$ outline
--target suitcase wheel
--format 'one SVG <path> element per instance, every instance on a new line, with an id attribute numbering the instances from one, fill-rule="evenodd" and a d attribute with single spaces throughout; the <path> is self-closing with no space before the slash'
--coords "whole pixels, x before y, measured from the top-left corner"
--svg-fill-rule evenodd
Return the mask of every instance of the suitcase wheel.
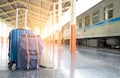
<path id="1" fill-rule="evenodd" d="M 13 63 L 11 62 L 8 63 L 8 68 L 11 69 L 13 65 Z"/>

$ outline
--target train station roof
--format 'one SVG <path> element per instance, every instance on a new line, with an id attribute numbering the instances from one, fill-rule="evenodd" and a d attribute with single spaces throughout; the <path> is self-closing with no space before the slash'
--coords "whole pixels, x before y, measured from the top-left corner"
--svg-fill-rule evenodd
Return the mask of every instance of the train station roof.
<path id="1" fill-rule="evenodd" d="M 58 17 L 58 1 L 60 0 L 0 0 L 0 20 L 5 22 L 11 26 L 15 27 L 16 25 L 16 10 L 18 7 L 18 26 L 20 27 L 24 27 L 25 19 L 25 9 L 27 9 L 27 26 L 29 26 L 29 28 L 35 28 L 35 26 L 37 26 L 41 28 L 39 29 L 43 29 L 45 25 L 48 21 L 50 18 L 50 14 L 51 12 L 53 16 L 53 5 L 56 4 L 56 21 Z M 62 16 L 70 7 L 70 0 L 62 0 L 62 14 L 63 12 Z"/>

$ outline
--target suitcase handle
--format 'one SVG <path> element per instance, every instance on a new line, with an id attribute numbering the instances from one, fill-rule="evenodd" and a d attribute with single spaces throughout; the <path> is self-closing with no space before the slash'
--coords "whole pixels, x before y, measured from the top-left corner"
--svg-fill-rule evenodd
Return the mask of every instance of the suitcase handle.
<path id="1" fill-rule="evenodd" d="M 28 38 L 27 33 L 25 36 L 26 40 L 26 44 L 27 56 L 27 69 L 31 68 L 30 67 L 30 55 L 28 43 Z"/>
<path id="2" fill-rule="evenodd" d="M 40 68 L 39 67 L 40 53 L 39 55 L 40 51 L 39 53 L 38 40 L 37 35 L 34 36 L 35 40 L 36 48 L 37 49 L 36 54 L 37 58 L 36 65 L 36 69 Z M 28 35 L 26 34 L 25 36 L 26 40 L 26 44 L 27 56 L 28 57 L 27 60 L 27 69 L 31 68 L 30 67 L 30 55 L 28 42 Z"/>
<path id="3" fill-rule="evenodd" d="M 39 67 L 40 53 L 39 55 L 40 51 L 39 53 L 38 41 L 37 35 L 33 36 L 35 37 L 36 49 L 37 49 L 36 54 L 37 58 L 36 67 L 37 70 Z"/>

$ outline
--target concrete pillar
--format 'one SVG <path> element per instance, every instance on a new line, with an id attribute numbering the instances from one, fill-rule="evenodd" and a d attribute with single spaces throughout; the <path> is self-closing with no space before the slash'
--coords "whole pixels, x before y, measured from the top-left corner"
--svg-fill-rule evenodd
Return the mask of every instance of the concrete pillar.
<path id="1" fill-rule="evenodd" d="M 50 21 L 50 25 L 48 29 L 49 30 L 50 28 L 50 33 L 51 33 L 52 21 L 52 12 L 50 12 L 50 19 L 49 23 Z M 51 47 L 52 44 L 51 41 L 53 40 L 51 38 L 52 34 L 50 37 L 50 52 L 51 50 L 52 45 Z"/>
<path id="2" fill-rule="evenodd" d="M 53 8 L 53 59 L 52 57 L 54 63 L 54 57 L 55 45 L 55 31 L 54 27 L 55 29 L 56 19 L 56 3 L 54 1 Z"/>
<path id="3" fill-rule="evenodd" d="M 55 31 L 54 27 L 55 29 L 56 19 L 56 3 L 54 1 L 53 8 L 54 12 L 53 13 L 53 51 L 54 51 L 55 39 Z"/>
<path id="4" fill-rule="evenodd" d="M 61 48 L 62 44 L 62 35 L 61 37 L 62 34 L 60 26 L 62 26 L 60 24 L 62 12 L 62 0 L 59 0 L 58 13 L 58 22 L 59 20 L 58 24 L 59 22 L 59 27 L 60 29 L 58 31 L 58 47 Z"/>
<path id="5" fill-rule="evenodd" d="M 70 50 L 71 52 L 75 52 L 76 50 L 76 22 L 75 9 L 75 4 L 76 0 L 71 0 L 71 31 L 70 44 Z"/>
<path id="6" fill-rule="evenodd" d="M 62 34 L 61 31 L 60 25 L 61 26 L 60 24 L 62 11 L 62 0 L 59 0 L 58 9 L 58 23 L 59 27 L 58 32 L 58 68 L 62 67 L 61 66 L 60 62 L 61 60 L 60 61 L 61 55 L 61 50 L 62 46 L 61 39 L 62 41 L 61 34 Z"/>
<path id="7" fill-rule="evenodd" d="M 76 0 L 71 0 L 71 31 L 70 44 L 71 58 L 71 65 L 70 74 L 70 78 L 75 78 L 75 74 L 76 62 L 76 52 L 75 54 L 76 50 L 76 21 L 75 10 L 75 6 Z"/>

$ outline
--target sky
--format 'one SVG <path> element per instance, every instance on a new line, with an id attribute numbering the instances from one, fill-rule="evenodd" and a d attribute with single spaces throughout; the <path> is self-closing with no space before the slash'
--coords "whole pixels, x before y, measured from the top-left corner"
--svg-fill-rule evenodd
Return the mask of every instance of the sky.
<path id="1" fill-rule="evenodd" d="M 76 14 L 77 16 L 84 12 L 93 6 L 103 0 L 78 0 L 78 2 L 76 4 Z"/>

